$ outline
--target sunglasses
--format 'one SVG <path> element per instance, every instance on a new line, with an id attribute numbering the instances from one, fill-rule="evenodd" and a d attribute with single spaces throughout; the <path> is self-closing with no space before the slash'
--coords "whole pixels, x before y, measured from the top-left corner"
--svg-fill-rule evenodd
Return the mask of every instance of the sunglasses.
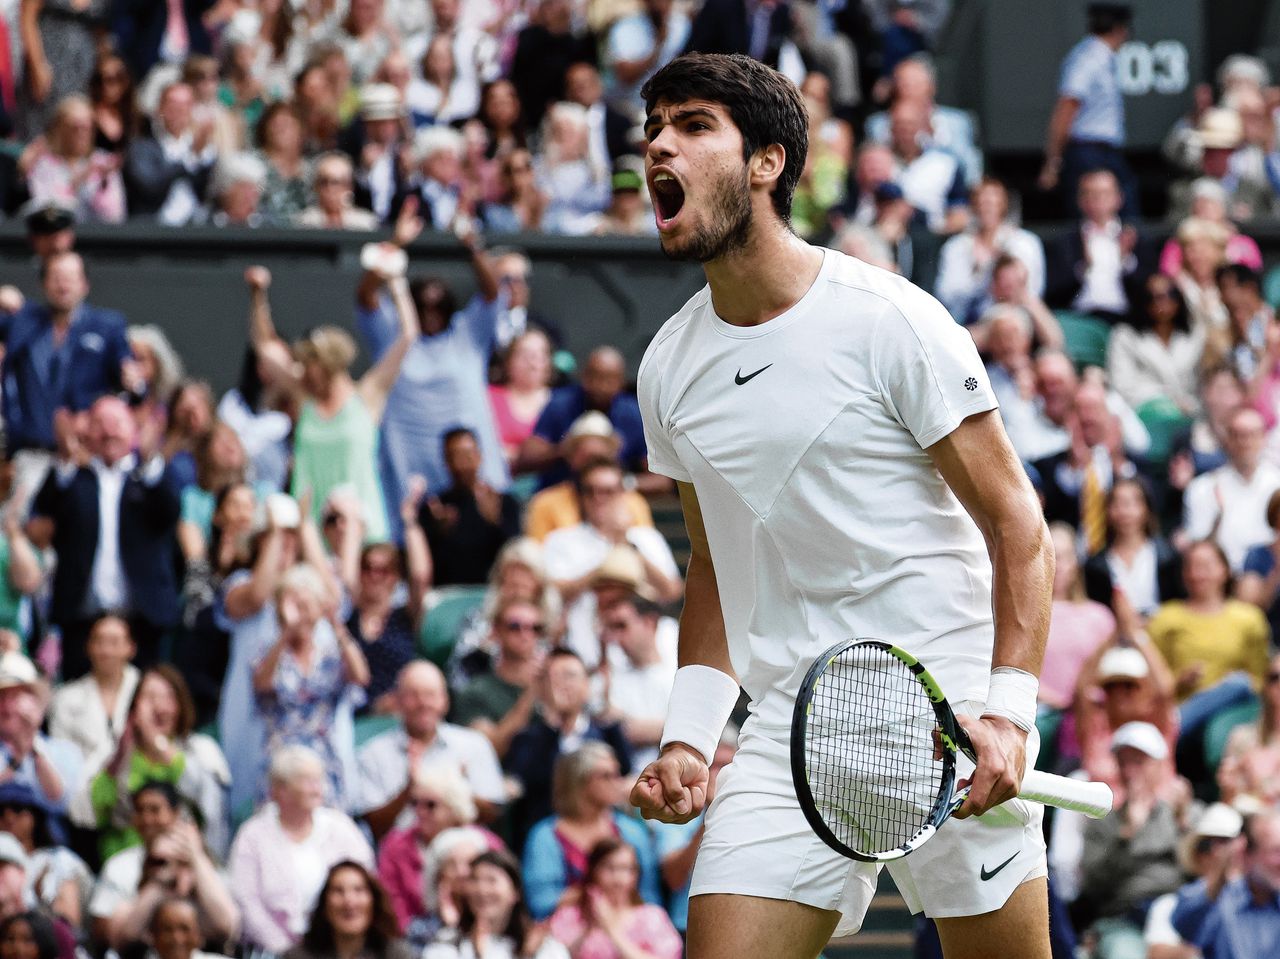
<path id="1" fill-rule="evenodd" d="M 332 177 L 318 177 L 315 182 L 317 187 L 324 187 L 335 186 L 350 187 L 352 181 L 346 178 Z"/>
<path id="2" fill-rule="evenodd" d="M 1274 683 L 1280 680 L 1280 672 L 1272 671 L 1267 674 L 1267 683 Z"/>
<path id="3" fill-rule="evenodd" d="M 421 798 L 412 801 L 412 805 L 417 809 L 424 810 L 428 812 L 434 812 L 440 805 L 439 800 L 432 798 Z"/>
<path id="4" fill-rule="evenodd" d="M 528 632 L 532 632 L 541 635 L 545 630 L 544 624 L 540 623 L 533 623 L 517 621 L 507 621 L 502 625 L 506 631 L 517 632 L 515 631 Z"/>
<path id="5" fill-rule="evenodd" d="M 176 859 L 164 857 L 148 856 L 145 861 L 145 866 L 153 868 L 163 868 L 171 866 L 187 866 L 191 864 L 186 860 Z"/>

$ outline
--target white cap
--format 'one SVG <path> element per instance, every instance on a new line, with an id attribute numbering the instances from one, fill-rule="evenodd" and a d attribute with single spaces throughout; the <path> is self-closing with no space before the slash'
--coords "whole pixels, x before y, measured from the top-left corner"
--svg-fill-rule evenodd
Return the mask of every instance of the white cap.
<path id="1" fill-rule="evenodd" d="M 1149 666 L 1145 658 L 1137 648 L 1118 646 L 1107 651 L 1101 658 L 1098 665 L 1098 682 L 1103 685 L 1112 680 L 1137 680 L 1149 676 Z"/>
<path id="2" fill-rule="evenodd" d="M 593 437 L 613 439 L 617 440 L 617 435 L 611 422 L 606 414 L 595 410 L 590 410 L 581 414 L 573 421 L 564 437 L 565 441 L 572 441 L 584 437 Z"/>
<path id="3" fill-rule="evenodd" d="M 1239 836 L 1243 827 L 1243 816 L 1232 806 L 1219 802 L 1215 802 L 1204 809 L 1193 830 L 1194 835 L 1200 837 L 1225 838 L 1230 839 Z"/>
<path id="4" fill-rule="evenodd" d="M 34 685 L 38 680 L 38 674 L 35 666 L 29 658 L 16 651 L 9 651 L 0 656 L 0 689 Z"/>
<path id="5" fill-rule="evenodd" d="M 359 95 L 359 117 L 364 120 L 393 120 L 401 118 L 404 114 L 400 92 L 394 85 L 383 83 L 367 83 L 361 89 Z"/>
<path id="6" fill-rule="evenodd" d="M 1123 725 L 1113 734 L 1111 748 L 1113 752 L 1125 747 L 1133 748 L 1156 760 L 1165 760 L 1168 756 L 1168 745 L 1160 732 L 1152 723 L 1142 722 L 1131 722 Z"/>

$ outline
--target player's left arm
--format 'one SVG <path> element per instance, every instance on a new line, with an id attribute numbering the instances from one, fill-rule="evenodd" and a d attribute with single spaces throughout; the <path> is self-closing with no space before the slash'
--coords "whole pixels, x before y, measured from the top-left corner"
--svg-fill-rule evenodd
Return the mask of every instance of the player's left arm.
<path id="1" fill-rule="evenodd" d="M 998 411 L 992 410 L 970 416 L 949 434 L 926 449 L 938 470 L 985 537 L 993 568 L 993 609 L 995 625 L 993 668 L 1010 667 L 1038 677 L 1042 664 L 1049 623 L 1054 565 L 1052 545 L 1039 503 L 1024 470 L 1005 433 Z M 1004 716 L 985 715 L 979 719 L 959 717 L 972 739 L 978 759 L 970 795 L 956 816 L 977 815 L 1017 795 L 1025 768 L 1026 731 Z"/>

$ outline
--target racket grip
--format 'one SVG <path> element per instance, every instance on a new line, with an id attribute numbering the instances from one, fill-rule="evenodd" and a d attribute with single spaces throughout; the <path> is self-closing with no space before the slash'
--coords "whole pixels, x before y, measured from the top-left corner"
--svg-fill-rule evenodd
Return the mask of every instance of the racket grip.
<path id="1" fill-rule="evenodd" d="M 1105 783 L 1084 781 L 1037 771 L 1031 769 L 1024 778 L 1020 792 L 1020 798 L 1047 805 L 1078 812 L 1094 819 L 1104 818 L 1111 810 L 1113 803 L 1112 791 Z"/>

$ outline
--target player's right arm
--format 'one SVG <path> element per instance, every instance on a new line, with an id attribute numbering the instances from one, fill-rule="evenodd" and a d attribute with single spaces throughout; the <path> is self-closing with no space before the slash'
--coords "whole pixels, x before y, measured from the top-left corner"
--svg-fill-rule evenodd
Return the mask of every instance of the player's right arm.
<path id="1" fill-rule="evenodd" d="M 680 481 L 677 485 L 692 550 L 686 582 L 684 605 L 680 621 L 678 659 L 682 672 L 687 667 L 705 667 L 725 675 L 721 678 L 699 670 L 679 674 L 668 710 L 672 716 L 683 711 L 684 704 L 676 699 L 689 689 L 684 680 L 701 671 L 701 681 L 713 680 L 712 698 L 719 695 L 723 704 L 730 690 L 724 678 L 732 682 L 736 693 L 737 680 L 731 663 L 715 573 L 698 500 L 692 484 Z M 708 756 L 696 745 L 677 739 L 671 741 L 672 720 L 670 715 L 659 758 L 643 770 L 631 793 L 631 801 L 647 818 L 670 822 L 685 823 L 700 814 L 705 803 L 708 779 Z M 714 730 L 711 751 L 723 728 L 724 721 Z"/>

